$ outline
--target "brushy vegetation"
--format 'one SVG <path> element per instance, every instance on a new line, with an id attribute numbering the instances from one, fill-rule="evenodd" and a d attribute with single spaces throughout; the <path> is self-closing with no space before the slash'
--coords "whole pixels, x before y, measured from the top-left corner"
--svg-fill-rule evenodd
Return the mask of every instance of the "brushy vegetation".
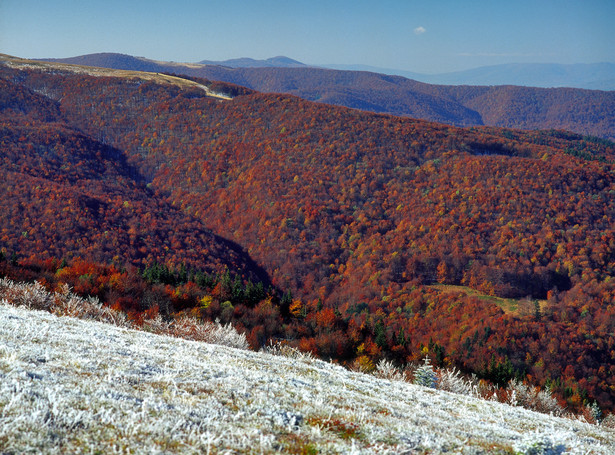
<path id="1" fill-rule="evenodd" d="M 98 299 L 93 297 L 83 298 L 73 294 L 68 286 L 63 286 L 61 292 L 48 292 L 40 282 L 28 283 L 21 283 L 4 278 L 0 280 L 0 299 L 15 306 L 23 306 L 29 309 L 48 311 L 59 316 L 67 316 L 98 321 L 112 324 L 119 327 L 130 328 L 139 328 L 134 323 L 130 322 L 124 313 L 102 305 Z M 174 320 L 164 321 L 158 314 L 154 319 L 144 319 L 142 329 L 153 333 L 177 337 L 196 341 L 200 341 L 242 349 L 249 349 L 245 334 L 239 334 L 230 324 L 222 325 L 217 321 L 213 323 L 184 316 Z"/>
<path id="2" fill-rule="evenodd" d="M 604 427 L 615 428 L 615 419 L 613 414 L 604 415 L 595 402 L 586 404 L 581 412 L 576 414 L 568 411 L 562 406 L 548 388 L 542 389 L 515 379 L 509 381 L 506 387 L 500 388 L 486 381 L 478 379 L 475 375 L 464 375 L 454 367 L 448 368 L 437 368 L 432 365 L 429 357 L 425 357 L 422 364 L 400 368 L 390 361 L 386 360 L 381 360 L 372 371 L 375 376 L 384 379 L 409 382 L 421 386 L 490 401 L 495 401 L 549 415 L 595 424 L 599 424 Z M 355 370 L 362 371 L 360 367 Z"/>

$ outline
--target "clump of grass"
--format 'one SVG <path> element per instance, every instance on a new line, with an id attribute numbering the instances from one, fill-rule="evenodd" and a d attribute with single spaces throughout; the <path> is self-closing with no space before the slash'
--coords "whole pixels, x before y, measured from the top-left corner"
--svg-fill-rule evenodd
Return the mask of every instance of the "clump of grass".
<path id="1" fill-rule="evenodd" d="M 333 433 L 344 440 L 355 439 L 361 439 L 362 435 L 360 431 L 360 428 L 357 424 L 343 420 L 339 418 L 330 418 L 312 417 L 307 420 L 307 424 L 313 426 L 317 426 Z"/>

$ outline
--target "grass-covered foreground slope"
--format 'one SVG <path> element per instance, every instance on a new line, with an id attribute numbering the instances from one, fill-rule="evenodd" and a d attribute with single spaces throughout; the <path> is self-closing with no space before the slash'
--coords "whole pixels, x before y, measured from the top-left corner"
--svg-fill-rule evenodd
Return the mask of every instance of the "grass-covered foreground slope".
<path id="1" fill-rule="evenodd" d="M 615 434 L 612 430 L 571 420 L 560 419 L 517 408 L 348 371 L 342 367 L 309 358 L 296 359 L 178 339 L 123 328 L 0 304 L 0 452 L 5 453 L 439 453 L 587 453 L 607 454 L 615 452 Z"/>

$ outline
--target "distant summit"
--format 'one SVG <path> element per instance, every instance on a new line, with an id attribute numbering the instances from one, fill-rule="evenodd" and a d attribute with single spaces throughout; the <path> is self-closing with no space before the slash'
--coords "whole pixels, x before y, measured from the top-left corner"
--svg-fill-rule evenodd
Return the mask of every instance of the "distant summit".
<path id="1" fill-rule="evenodd" d="M 225 66 L 233 68 L 248 68 L 271 67 L 283 67 L 290 68 L 307 67 L 305 64 L 284 56 L 275 57 L 263 60 L 258 60 L 250 58 L 243 58 L 231 59 L 223 61 L 216 61 L 204 60 L 197 63 L 208 65 L 216 65 Z"/>
<path id="2" fill-rule="evenodd" d="M 161 65 L 154 61 L 141 57 L 136 57 L 124 54 L 116 53 L 96 53 L 68 58 L 52 58 L 38 59 L 43 61 L 63 63 L 106 68 L 110 68 L 122 70 L 157 72 L 161 70 Z"/>

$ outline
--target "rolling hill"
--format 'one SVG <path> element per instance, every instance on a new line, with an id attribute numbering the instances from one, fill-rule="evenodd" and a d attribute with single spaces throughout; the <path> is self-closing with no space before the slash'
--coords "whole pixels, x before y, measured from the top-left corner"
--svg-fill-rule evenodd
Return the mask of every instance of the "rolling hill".
<path id="1" fill-rule="evenodd" d="M 608 92 L 566 88 L 554 89 L 507 86 L 458 86 L 430 85 L 401 77 L 368 72 L 331 70 L 309 67 L 258 67 L 226 67 L 215 65 L 184 64 L 157 62 L 116 54 L 93 54 L 57 61 L 92 66 L 162 72 L 171 72 L 185 75 L 229 82 L 264 92 L 290 93 L 305 99 L 370 111 L 406 116 L 462 126 L 483 125 L 528 129 L 564 129 L 583 134 L 615 139 L 615 91 Z"/>
<path id="2" fill-rule="evenodd" d="M 464 128 L 316 103 L 288 95 L 262 93 L 210 81 L 172 78 L 156 73 L 123 72 L 4 58 L 0 75 L 6 86 L 3 146 L 11 215 L 2 220 L 2 241 L 21 254 L 46 257 L 81 251 L 92 260 L 104 261 L 113 253 L 126 264 L 152 268 L 154 261 L 180 268 L 183 262 L 198 268 L 207 231 L 240 247 L 268 276 L 283 296 L 269 294 L 247 304 L 228 279 L 199 288 L 189 276 L 162 284 L 170 301 L 201 316 L 236 322 L 256 347 L 280 337 L 309 352 L 368 369 L 384 357 L 402 364 L 430 355 L 438 364 L 454 364 L 501 384 L 515 377 L 551 387 L 573 409 L 596 400 L 605 409 L 615 409 L 614 325 L 615 211 L 615 143 L 564 131 L 526 131 L 489 127 Z M 50 283 L 69 273 L 84 287 L 96 277 L 76 266 L 61 267 L 49 266 L 45 277 Z M 516 299 L 517 312 L 508 314 L 480 294 Z M 48 211 L 57 222 L 52 239 L 37 217 Z M 69 200 L 76 191 L 101 203 L 91 207 L 85 199 L 71 211 Z M 469 287 L 479 293 L 441 292 L 434 283 Z M 59 184 L 69 193 L 49 203 Z M 91 240 L 102 235 L 118 239 L 118 244 Z M 233 95 L 223 98 L 210 96 L 210 90 Z"/>

